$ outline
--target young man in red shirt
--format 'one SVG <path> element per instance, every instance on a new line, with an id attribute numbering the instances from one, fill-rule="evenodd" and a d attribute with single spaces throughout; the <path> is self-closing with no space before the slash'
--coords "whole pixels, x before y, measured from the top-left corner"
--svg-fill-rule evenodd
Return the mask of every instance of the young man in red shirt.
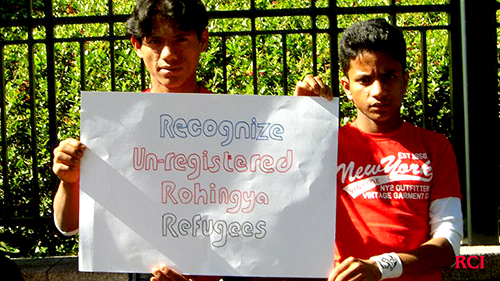
<path id="1" fill-rule="evenodd" d="M 145 0 L 136 1 L 136 8 L 127 23 L 127 31 L 137 55 L 143 60 L 151 78 L 151 88 L 146 92 L 167 93 L 209 93 L 206 89 L 199 85 L 196 78 L 196 71 L 200 54 L 208 48 L 208 16 L 204 5 L 198 0 L 165 0 L 161 1 Z M 79 192 L 80 160 L 84 153 L 86 146 L 79 141 L 71 138 L 62 141 L 54 151 L 53 170 L 60 180 L 59 186 L 54 199 L 54 216 L 56 225 L 65 235 L 72 235 L 78 231 L 79 219 Z M 155 269 L 154 273 L 157 278 L 167 278 L 167 270 L 162 271 Z"/>
<path id="2" fill-rule="evenodd" d="M 137 54 L 144 62 L 151 76 L 151 88 L 146 92 L 167 93 L 208 93 L 208 91 L 199 85 L 196 79 L 196 70 L 200 54 L 208 48 L 208 32 L 206 28 L 208 24 L 208 16 L 204 6 L 199 0 L 169 0 L 163 1 L 143 0 L 138 1 L 134 12 L 128 21 L 127 31 L 130 35 L 132 44 Z M 54 200 L 54 212 L 57 226 L 64 232 L 71 233 L 78 229 L 79 175 L 80 158 L 84 155 L 85 145 L 74 139 L 66 139 L 54 151 L 54 159 L 53 170 L 61 181 Z"/>
<path id="3" fill-rule="evenodd" d="M 392 278 L 399 280 L 442 280 L 441 269 L 454 263 L 455 255 L 459 255 L 459 248 L 463 230 L 459 181 L 455 156 L 451 145 L 443 135 L 419 128 L 403 121 L 400 110 L 408 82 L 408 74 L 406 70 L 406 45 L 402 32 L 382 19 L 357 23 L 345 30 L 340 43 L 340 58 L 345 75 L 340 81 L 347 96 L 357 107 L 356 119 L 339 130 L 338 170 L 337 175 L 337 198 L 336 265 L 329 278 L 333 281 L 354 280 L 378 280 Z M 311 88 L 303 87 L 295 95 L 308 95 Z"/>
<path id="4" fill-rule="evenodd" d="M 206 89 L 199 85 L 196 78 L 196 71 L 200 54 L 208 48 L 208 16 L 205 8 L 200 0 L 138 0 L 134 11 L 127 23 L 127 31 L 130 36 L 133 47 L 139 57 L 143 60 L 151 78 L 151 88 L 146 92 L 165 93 L 210 93 Z M 63 234 L 72 235 L 78 231 L 79 221 L 79 192 L 80 160 L 84 153 L 86 146 L 79 141 L 71 138 L 62 141 L 54 151 L 53 170 L 60 180 L 59 186 L 53 203 L 55 224 Z M 186 280 L 187 278 L 163 266 L 153 269 L 151 281 L 162 280 Z M 322 91 L 314 92 L 318 95 L 328 96 L 329 88 L 322 87 Z M 197 277 L 196 280 L 218 280 L 220 277 Z"/>

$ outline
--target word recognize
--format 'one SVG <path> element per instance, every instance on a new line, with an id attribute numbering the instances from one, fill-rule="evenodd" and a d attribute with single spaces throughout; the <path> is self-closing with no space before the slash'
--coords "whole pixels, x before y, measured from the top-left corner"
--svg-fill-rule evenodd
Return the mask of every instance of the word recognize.
<path id="1" fill-rule="evenodd" d="M 264 141 L 268 140 L 283 141 L 284 128 L 281 124 L 264 122 L 258 122 L 254 116 L 250 122 L 244 121 L 239 121 L 234 124 L 231 120 L 225 120 L 218 122 L 212 119 L 207 119 L 203 121 L 197 118 L 187 120 L 181 117 L 175 119 L 168 114 L 160 114 L 160 138 L 180 138 L 199 137 L 203 135 L 207 137 L 212 137 L 219 135 L 224 137 L 221 146 L 226 146 L 232 143 L 234 139 L 251 139 L 259 141 Z"/>

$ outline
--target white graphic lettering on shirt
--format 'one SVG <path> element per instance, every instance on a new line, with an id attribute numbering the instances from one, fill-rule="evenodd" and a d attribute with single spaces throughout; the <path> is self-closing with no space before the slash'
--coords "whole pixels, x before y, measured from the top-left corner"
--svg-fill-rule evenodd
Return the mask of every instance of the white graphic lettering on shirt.
<path id="1" fill-rule="evenodd" d="M 375 165 L 368 164 L 365 166 L 356 167 L 356 163 L 352 160 L 347 166 L 344 162 L 338 166 L 338 173 L 341 173 L 341 183 L 345 184 L 346 180 L 350 183 L 343 188 L 353 199 L 362 194 L 375 188 L 376 187 L 405 181 L 411 181 L 425 183 L 429 183 L 433 176 L 433 171 L 430 160 L 424 161 L 413 161 L 410 163 L 402 162 L 401 152 L 398 156 L 390 155 L 380 160 L 380 163 Z M 428 185 L 413 185 L 419 187 L 419 190 L 414 190 L 413 193 L 406 194 L 404 193 L 412 190 L 396 190 L 389 193 L 373 194 L 367 194 L 364 198 L 407 199 L 426 199 L 428 196 Z M 405 185 L 397 184 L 395 189 L 401 189 Z M 424 192 L 423 196 L 418 194 Z M 422 188 L 427 188 L 427 190 L 422 190 Z M 414 157 L 407 157 L 415 159 Z"/>

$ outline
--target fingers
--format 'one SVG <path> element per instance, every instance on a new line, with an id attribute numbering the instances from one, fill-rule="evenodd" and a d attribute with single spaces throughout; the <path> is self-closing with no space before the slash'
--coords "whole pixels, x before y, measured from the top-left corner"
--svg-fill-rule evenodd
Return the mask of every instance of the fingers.
<path id="1" fill-rule="evenodd" d="M 377 265 L 373 262 L 369 260 L 363 260 L 352 257 L 349 257 L 340 264 L 341 265 L 336 266 L 329 276 L 328 281 L 344 281 L 348 280 L 350 281 L 359 280 L 380 280 L 381 275 Z"/>
<path id="2" fill-rule="evenodd" d="M 59 146 L 54 149 L 54 154 L 59 153 L 57 152 L 62 152 L 72 156 L 72 157 L 81 158 L 86 148 L 86 146 L 76 139 L 68 138 L 60 143 Z"/>
<path id="3" fill-rule="evenodd" d="M 353 261 L 354 263 L 354 258 L 350 257 L 342 262 L 342 263 L 336 266 L 329 276 L 328 281 L 333 281 L 342 280 L 338 278 L 340 274 L 344 272 L 350 265 Z"/>
<path id="4" fill-rule="evenodd" d="M 189 279 L 166 266 L 161 266 L 158 268 L 154 268 L 152 271 L 153 277 L 149 280 L 154 281 L 190 281 L 190 279 Z"/>
<path id="5" fill-rule="evenodd" d="M 59 177 L 59 179 L 65 182 L 70 183 L 76 182 L 79 178 L 80 159 L 83 157 L 84 152 L 86 148 L 82 143 L 77 140 L 73 139 L 66 139 L 59 144 L 59 146 L 54 149 L 53 170 L 55 174 Z"/>
<path id="6" fill-rule="evenodd" d="M 319 76 L 315 76 L 307 75 L 303 80 L 298 82 L 294 92 L 294 96 L 320 96 L 329 100 L 333 100 L 333 94 L 331 90 L 328 86 L 324 84 L 322 80 Z"/>

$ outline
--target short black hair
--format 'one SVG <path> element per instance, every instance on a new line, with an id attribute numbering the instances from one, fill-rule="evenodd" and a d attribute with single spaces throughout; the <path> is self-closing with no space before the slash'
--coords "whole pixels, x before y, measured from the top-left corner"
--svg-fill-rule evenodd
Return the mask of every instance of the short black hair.
<path id="1" fill-rule="evenodd" d="M 206 28 L 208 24 L 208 14 L 204 5 L 200 0 L 137 0 L 135 8 L 127 22 L 127 34 L 131 37 L 135 37 L 141 44 L 143 37 L 151 35 L 153 27 L 153 19 L 156 15 L 172 21 L 176 26 L 178 28 L 184 31 L 189 31 L 194 30 L 200 39 L 202 33 Z"/>
<path id="2" fill-rule="evenodd" d="M 350 66 L 350 62 L 363 52 L 374 52 L 378 51 L 387 54 L 400 63 L 404 73 L 406 70 L 406 43 L 402 32 L 396 27 L 390 24 L 385 19 L 375 19 L 370 21 L 357 22 L 345 30 L 340 42 L 339 56 L 344 73 L 346 76 Z"/>

